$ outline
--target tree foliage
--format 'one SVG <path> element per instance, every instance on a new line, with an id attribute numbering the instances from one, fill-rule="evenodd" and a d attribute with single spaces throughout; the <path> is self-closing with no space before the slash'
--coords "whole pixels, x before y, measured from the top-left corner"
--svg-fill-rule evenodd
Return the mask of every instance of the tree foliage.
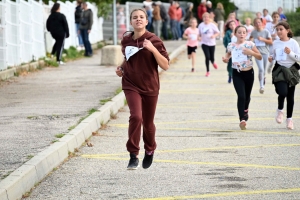
<path id="1" fill-rule="evenodd" d="M 95 3 L 95 4 L 98 8 L 98 16 L 102 16 L 104 17 L 108 15 L 112 10 L 112 6 L 111 6 L 113 2 L 113 0 L 80 0 L 82 1 L 86 1 L 91 3 Z M 46 4 L 48 4 L 49 0 L 44 0 L 42 1 Z M 66 0 L 59 0 L 62 2 L 68 1 Z M 55 0 L 54 2 L 56 2 Z"/>

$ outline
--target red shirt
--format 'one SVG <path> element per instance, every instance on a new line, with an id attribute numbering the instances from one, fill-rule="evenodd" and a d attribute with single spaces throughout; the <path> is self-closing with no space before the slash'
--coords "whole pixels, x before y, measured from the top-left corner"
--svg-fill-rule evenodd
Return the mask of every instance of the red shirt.
<path id="1" fill-rule="evenodd" d="M 130 90 L 135 91 L 138 93 L 150 96 L 157 96 L 159 92 L 160 87 L 158 69 L 158 64 L 153 54 L 145 48 L 132 55 L 129 60 L 124 62 L 123 66 L 122 89 L 125 90 Z M 163 56 L 169 60 L 168 54 L 163 43 L 160 38 L 159 38 L 154 34 L 147 31 L 139 38 L 133 41 L 133 33 L 129 35 L 124 37 L 121 42 L 123 55 L 125 55 L 125 50 L 126 46 L 133 46 L 141 48 L 143 43 L 144 39 L 147 39 L 151 41 L 153 45 Z"/>
<path id="2" fill-rule="evenodd" d="M 198 18 L 201 20 L 202 20 L 202 16 L 206 11 L 207 13 L 207 9 L 205 5 L 201 4 L 200 4 L 197 9 Z"/>
<path id="3" fill-rule="evenodd" d="M 169 7 L 169 9 L 168 13 L 170 17 L 170 19 L 175 20 L 177 20 L 177 10 L 176 6 L 173 5 Z"/>

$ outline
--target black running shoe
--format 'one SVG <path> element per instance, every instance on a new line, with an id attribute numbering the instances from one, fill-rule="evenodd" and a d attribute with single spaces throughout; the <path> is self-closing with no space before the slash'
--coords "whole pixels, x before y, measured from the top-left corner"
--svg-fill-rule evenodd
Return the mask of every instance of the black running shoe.
<path id="1" fill-rule="evenodd" d="M 135 154 L 130 154 L 130 158 L 129 163 L 127 167 L 128 170 L 135 170 L 139 167 L 138 163 L 139 165 L 139 160 L 136 156 Z"/>
<path id="2" fill-rule="evenodd" d="M 142 163 L 142 167 L 145 169 L 149 168 L 151 165 L 153 161 L 153 158 L 154 152 L 150 155 L 148 155 L 145 151 L 145 155 Z"/>

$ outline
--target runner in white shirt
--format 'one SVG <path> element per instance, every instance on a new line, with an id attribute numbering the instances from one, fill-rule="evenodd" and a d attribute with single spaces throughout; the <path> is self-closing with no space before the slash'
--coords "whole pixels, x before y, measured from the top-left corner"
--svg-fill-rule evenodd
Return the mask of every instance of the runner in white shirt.
<path id="1" fill-rule="evenodd" d="M 268 24 L 268 22 L 272 22 L 273 20 L 271 16 L 269 14 L 267 9 L 263 9 L 263 16 L 262 17 L 267 20 L 266 21 Z"/>
<path id="2" fill-rule="evenodd" d="M 298 63 L 296 63 L 300 61 L 300 50 L 298 42 L 292 38 L 293 34 L 288 23 L 283 21 L 281 21 L 275 26 L 279 40 L 275 40 L 273 44 L 273 49 L 271 53 L 269 58 L 269 62 L 276 60 L 275 66 L 272 72 L 273 83 L 275 87 L 276 92 L 278 95 L 278 107 L 276 113 L 275 119 L 278 124 L 282 123 L 283 119 L 283 115 L 284 101 L 286 97 L 287 102 L 286 107 L 287 105 L 286 125 L 287 129 L 291 130 L 294 129 L 292 118 L 294 103 L 295 87 L 297 83 L 290 81 L 295 80 L 299 81 L 299 71 L 300 67 Z M 291 74 L 294 74 L 289 77 L 285 76 L 283 72 L 288 72 L 289 70 Z M 288 70 L 285 69 L 288 68 Z"/>
<path id="3" fill-rule="evenodd" d="M 272 13 L 273 22 L 269 22 L 266 24 L 266 28 L 270 33 L 273 41 L 274 41 L 280 38 L 277 35 L 275 27 L 278 23 L 280 19 L 280 17 L 279 13 L 275 11 L 275 12 Z M 271 61 L 268 67 L 268 73 L 271 73 L 272 68 L 275 63 L 275 61 L 272 62 Z M 272 52 L 273 46 L 274 45 L 269 45 L 270 51 L 271 52 Z"/>

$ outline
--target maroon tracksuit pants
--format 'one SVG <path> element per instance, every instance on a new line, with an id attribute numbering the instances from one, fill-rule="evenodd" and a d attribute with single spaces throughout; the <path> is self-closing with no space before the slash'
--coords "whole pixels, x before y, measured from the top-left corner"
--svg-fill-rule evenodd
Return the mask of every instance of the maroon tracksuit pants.
<path id="1" fill-rule="evenodd" d="M 158 97 L 159 96 L 150 96 L 142 95 L 134 91 L 128 90 L 124 90 L 126 98 L 130 111 L 128 134 L 129 138 L 126 145 L 128 152 L 138 155 L 140 148 L 139 146 L 141 134 L 141 127 L 143 124 L 143 133 L 144 149 L 147 151 L 154 151 L 156 148 L 155 136 L 156 128 L 154 124 L 154 119 Z"/>

